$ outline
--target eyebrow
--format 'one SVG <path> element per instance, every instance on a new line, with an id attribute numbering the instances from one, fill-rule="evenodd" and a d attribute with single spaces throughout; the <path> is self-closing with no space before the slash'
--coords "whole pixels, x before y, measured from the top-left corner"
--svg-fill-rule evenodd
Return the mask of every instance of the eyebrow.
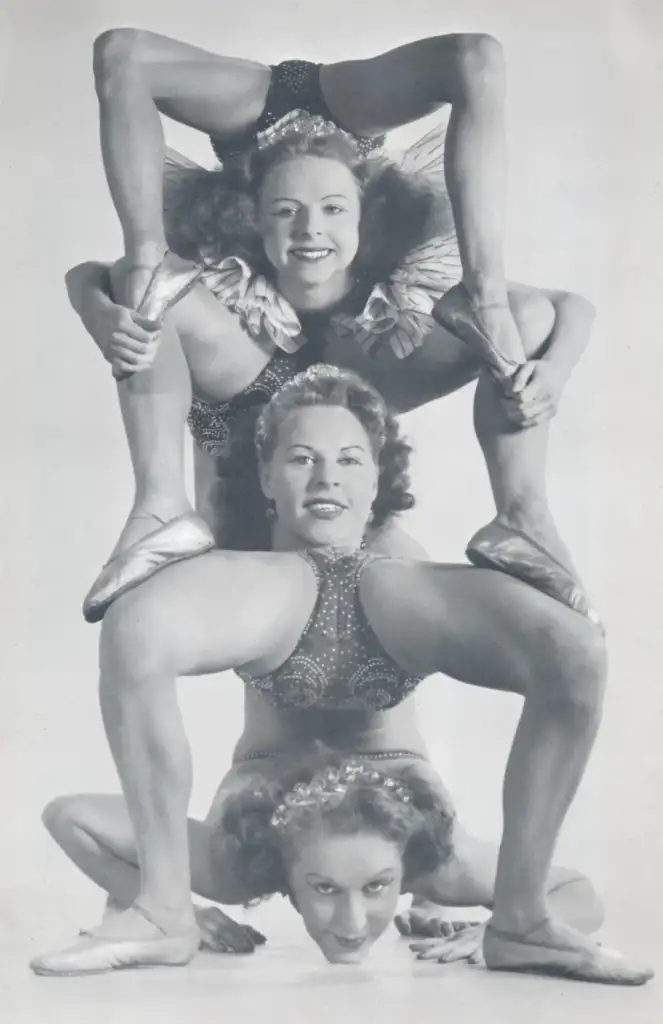
<path id="1" fill-rule="evenodd" d="M 388 876 L 393 879 L 395 870 L 391 867 L 385 867 L 385 868 L 377 872 L 367 879 L 363 884 L 367 884 L 371 882 L 380 880 Z M 328 876 L 326 876 L 313 872 L 305 874 L 307 881 L 317 880 L 340 887 L 338 882 Z"/>
<path id="2" fill-rule="evenodd" d="M 272 198 L 271 202 L 275 203 L 278 202 L 293 202 L 301 205 L 301 201 L 293 197 L 288 197 L 282 196 Z M 321 201 L 325 201 L 333 198 L 347 200 L 350 198 L 345 194 L 339 193 L 337 194 L 332 194 L 321 197 Z"/>
<path id="3" fill-rule="evenodd" d="M 303 448 L 309 451 L 315 451 L 315 448 L 307 444 L 300 442 L 296 442 L 288 446 L 288 451 L 297 448 Z M 351 445 L 343 446 L 339 451 L 344 452 L 355 449 L 365 453 L 366 449 L 360 444 L 352 444 Z"/>

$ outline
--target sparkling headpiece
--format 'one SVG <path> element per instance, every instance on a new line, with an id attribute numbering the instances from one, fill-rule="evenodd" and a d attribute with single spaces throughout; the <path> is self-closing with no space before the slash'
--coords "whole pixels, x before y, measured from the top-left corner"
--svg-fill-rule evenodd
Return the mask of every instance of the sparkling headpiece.
<path id="1" fill-rule="evenodd" d="M 326 137 L 332 135 L 340 135 L 358 152 L 357 140 L 351 135 L 332 122 L 325 120 L 321 115 L 313 115 L 306 111 L 297 109 L 291 111 L 273 125 L 257 134 L 256 139 L 257 149 L 262 150 L 280 141 L 281 139 L 296 136 L 307 138 Z"/>
<path id="2" fill-rule="evenodd" d="M 287 828 L 292 819 L 299 811 L 310 808 L 335 808 L 340 806 L 351 788 L 361 785 L 382 788 L 395 799 L 406 804 L 411 802 L 411 792 L 396 779 L 381 773 L 361 761 L 354 759 L 346 762 L 340 769 L 329 767 L 317 773 L 309 784 L 299 783 L 285 795 L 283 802 L 276 808 L 270 823 L 275 828 L 281 831 Z"/>

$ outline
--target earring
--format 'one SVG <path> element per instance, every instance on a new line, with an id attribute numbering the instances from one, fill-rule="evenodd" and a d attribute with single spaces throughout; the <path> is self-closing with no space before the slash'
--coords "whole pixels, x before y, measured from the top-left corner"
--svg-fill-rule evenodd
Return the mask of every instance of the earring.
<path id="1" fill-rule="evenodd" d="M 266 516 L 268 520 L 274 520 L 277 516 L 276 504 L 273 499 L 269 499 L 267 503 Z"/>

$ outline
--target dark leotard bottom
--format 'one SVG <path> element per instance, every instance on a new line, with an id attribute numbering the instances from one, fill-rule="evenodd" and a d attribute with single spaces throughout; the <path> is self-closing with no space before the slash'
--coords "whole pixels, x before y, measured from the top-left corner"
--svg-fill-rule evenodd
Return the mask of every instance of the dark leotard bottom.
<path id="1" fill-rule="evenodd" d="M 271 78 L 264 109 L 259 119 L 249 131 L 228 139 L 209 136 L 215 153 L 222 163 L 243 155 L 254 146 L 257 134 L 272 126 L 293 110 L 304 110 L 336 124 L 347 131 L 332 115 L 325 101 L 320 84 L 320 70 L 323 65 L 301 60 L 288 60 L 271 67 Z M 384 136 L 368 137 L 353 136 L 356 140 L 360 156 L 365 157 L 384 144 Z"/>

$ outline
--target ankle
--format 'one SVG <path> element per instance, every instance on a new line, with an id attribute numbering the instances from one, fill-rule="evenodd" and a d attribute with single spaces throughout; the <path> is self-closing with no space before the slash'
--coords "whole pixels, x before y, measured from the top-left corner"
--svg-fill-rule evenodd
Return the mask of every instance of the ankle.
<path id="1" fill-rule="evenodd" d="M 474 306 L 478 308 L 509 308 L 507 284 L 504 277 L 498 278 L 479 273 L 470 273 L 463 276 L 462 283 Z"/>

